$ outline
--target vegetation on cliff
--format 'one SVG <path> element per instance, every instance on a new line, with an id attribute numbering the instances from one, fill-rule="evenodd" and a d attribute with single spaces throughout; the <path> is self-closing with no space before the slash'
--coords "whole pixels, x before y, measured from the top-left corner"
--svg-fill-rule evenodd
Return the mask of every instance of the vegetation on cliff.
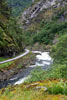
<path id="1" fill-rule="evenodd" d="M 23 43 L 22 45 L 23 38 L 21 37 L 22 33 L 22 30 L 21 30 L 19 25 L 17 23 L 16 19 L 15 19 L 10 16 L 11 12 L 11 9 L 9 8 L 7 3 L 6 0 L 4 1 L 5 0 L 1 0 L 0 3 L 0 56 L 12 56 L 18 53 L 18 52 L 23 51 Z"/>
<path id="2" fill-rule="evenodd" d="M 54 42 L 55 44 L 54 39 L 59 37 L 67 32 L 67 6 L 66 6 L 67 4 L 60 5 L 62 4 L 59 5 L 61 6 L 56 6 L 59 4 L 54 4 L 56 5 L 50 7 L 50 8 L 44 9 L 40 12 L 41 13 L 37 12 L 38 15 L 36 16 L 36 14 L 34 15 L 37 17 L 34 17 L 31 19 L 30 17 L 31 11 L 27 12 L 30 13 L 27 17 L 26 15 L 26 19 L 30 22 L 26 23 L 25 20 L 24 21 L 22 17 L 21 16 L 21 21 L 20 19 L 22 26 L 26 29 L 23 31 L 23 35 L 25 38 L 25 44 L 28 45 L 32 45 L 38 42 L 38 43 L 42 44 L 43 43 L 47 45 L 50 44 L 51 46 Z M 30 9 L 34 9 L 34 13 L 36 10 L 34 5 L 33 8 Z M 61 1 L 63 4 L 63 0 Z M 59 1 L 57 2 L 59 3 Z M 28 17 L 29 15 L 29 19 Z"/>
<path id="3" fill-rule="evenodd" d="M 14 16 L 18 16 L 22 13 L 21 12 L 25 11 L 23 10 L 25 9 L 32 4 L 32 0 L 8 0 L 8 4 L 10 8 L 11 6 L 11 14 Z"/>
<path id="4" fill-rule="evenodd" d="M 45 70 L 44 70 L 40 67 L 35 68 L 30 74 L 31 76 L 30 78 L 26 80 L 24 84 L 14 86 L 10 86 L 6 88 L 0 90 L 0 99 L 3 100 L 35 100 L 50 100 L 67 100 L 67 9 L 66 2 L 63 6 L 63 0 L 60 0 L 61 4 L 59 7 L 57 3 L 60 1 L 57 1 L 56 5 L 52 6 L 49 8 L 44 10 L 38 14 L 38 16 L 30 20 L 30 22 L 28 25 L 23 21 L 22 23 L 24 28 L 22 32 L 20 28 L 19 29 L 19 25 L 15 25 L 17 24 L 15 19 L 11 18 L 10 17 L 10 8 L 8 8 L 8 10 L 4 12 L 1 11 L 4 9 L 0 9 L 1 10 L 0 27 L 1 34 L 0 41 L 0 51 L 1 51 L 0 55 L 2 56 L 6 54 L 7 55 L 14 54 L 14 50 L 16 52 L 20 51 L 21 46 L 23 49 L 23 45 L 26 46 L 31 46 L 31 48 L 32 50 L 32 46 L 36 44 L 37 42 L 40 46 L 42 44 L 46 46 L 50 46 L 50 54 L 52 57 L 54 62 L 49 69 Z M 0 65 L 0 68 L 1 72 L 4 72 L 4 68 L 5 68 L 10 71 L 13 68 L 14 73 L 10 73 L 13 75 L 16 72 L 20 70 L 21 68 L 25 67 L 30 64 L 34 57 L 34 55 L 30 53 L 30 54 L 24 57 L 19 59 L 14 62 L 11 62 L 6 64 Z M 38 1 L 40 0 L 36 0 L 36 2 Z M 24 42 L 21 42 L 22 41 Z M 3 78 L 3 75 L 2 76 Z"/>

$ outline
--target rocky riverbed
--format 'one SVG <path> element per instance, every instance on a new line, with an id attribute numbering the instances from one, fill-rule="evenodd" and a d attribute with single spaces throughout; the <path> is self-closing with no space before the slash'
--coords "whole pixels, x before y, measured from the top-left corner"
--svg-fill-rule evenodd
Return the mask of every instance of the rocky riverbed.
<path id="1" fill-rule="evenodd" d="M 35 56 L 35 54 L 30 53 L 26 55 L 27 56 L 21 57 L 21 58 L 14 61 L 9 65 L 7 64 L 9 63 L 1 64 L 0 63 L 0 67 L 3 66 L 7 65 L 7 67 L 0 68 L 0 82 L 2 82 L 6 80 L 9 80 L 12 76 L 17 74 L 21 72 L 22 69 L 27 67 L 33 64 L 34 64 Z"/>
<path id="2" fill-rule="evenodd" d="M 49 52 L 34 51 L 33 51 L 32 52 L 33 54 L 37 54 L 36 55 L 35 59 L 31 59 L 30 57 L 30 59 L 26 59 L 25 63 L 25 67 L 18 69 L 19 68 L 14 68 L 7 70 L 3 71 L 3 74 L 2 71 L 0 75 L 2 75 L 0 77 L 3 79 L 1 81 L 3 82 L 0 82 L 0 88 L 5 87 L 10 84 L 10 85 L 14 85 L 23 83 L 25 80 L 26 79 L 29 77 L 30 77 L 30 73 L 34 68 L 38 66 L 42 66 L 43 70 L 45 70 L 50 67 L 50 66 L 53 61 L 51 57 L 49 56 Z M 11 79 L 10 77 L 11 75 Z"/>

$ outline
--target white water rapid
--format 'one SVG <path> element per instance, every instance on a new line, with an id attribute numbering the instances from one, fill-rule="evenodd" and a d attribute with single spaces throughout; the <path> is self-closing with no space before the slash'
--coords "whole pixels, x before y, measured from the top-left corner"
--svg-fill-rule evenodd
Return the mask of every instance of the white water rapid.
<path id="1" fill-rule="evenodd" d="M 26 69 L 23 71 L 25 72 L 23 77 L 22 77 L 17 81 L 14 83 L 14 85 L 24 83 L 24 81 L 30 77 L 30 73 L 32 69 L 33 70 L 35 67 L 40 66 L 44 69 L 43 70 L 47 69 L 52 63 L 53 61 L 49 54 L 49 52 L 45 52 L 37 51 L 32 51 L 32 53 L 36 53 L 36 58 L 35 65 L 32 65 L 30 66 Z M 22 76 L 22 73 L 21 74 Z"/>

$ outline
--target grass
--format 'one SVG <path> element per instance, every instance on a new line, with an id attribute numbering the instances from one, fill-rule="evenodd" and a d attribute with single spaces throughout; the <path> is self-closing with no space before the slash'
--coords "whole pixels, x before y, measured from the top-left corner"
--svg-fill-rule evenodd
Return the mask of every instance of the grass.
<path id="1" fill-rule="evenodd" d="M 58 80 L 45 80 L 43 81 L 39 82 L 41 81 L 37 82 L 28 84 L 23 84 L 14 86 L 10 86 L 4 89 L 1 89 L 0 92 L 0 100 L 67 100 L 67 96 L 66 95 L 58 94 L 60 93 L 56 94 L 51 94 L 49 91 L 48 87 L 51 87 L 51 84 L 58 84 L 62 81 Z M 36 89 L 36 87 L 41 87 L 42 86 L 47 87 L 47 91 L 43 90 L 45 89 L 39 88 L 41 89 Z M 67 82 L 65 81 L 63 80 L 63 82 Z"/>
<path id="2" fill-rule="evenodd" d="M 0 62 L 8 59 L 6 58 L 0 57 Z"/>
<path id="3" fill-rule="evenodd" d="M 0 69 L 9 67 L 13 62 L 6 62 L 8 63 L 0 64 Z"/>
<path id="4" fill-rule="evenodd" d="M 56 83 L 51 83 L 50 87 L 48 89 L 49 93 L 52 94 L 60 94 L 67 95 L 67 82 L 63 82 L 62 79 L 60 82 Z"/>
<path id="5" fill-rule="evenodd" d="M 58 79 L 62 78 L 63 79 L 67 79 L 67 65 L 65 63 L 64 65 L 58 64 L 53 64 L 50 69 L 46 70 L 44 70 L 40 67 L 35 68 L 33 71 L 32 70 L 30 74 L 31 76 L 29 79 L 25 80 L 25 84 L 27 82 L 28 83 L 32 82 L 39 81 L 46 79 L 51 79 L 49 78 L 54 79 Z"/>

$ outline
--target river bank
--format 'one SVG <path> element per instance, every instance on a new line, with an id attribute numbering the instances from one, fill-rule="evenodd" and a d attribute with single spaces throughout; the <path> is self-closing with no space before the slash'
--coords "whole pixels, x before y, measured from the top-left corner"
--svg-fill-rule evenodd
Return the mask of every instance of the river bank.
<path id="1" fill-rule="evenodd" d="M 20 72 L 22 68 L 22 69 L 30 65 L 29 65 L 34 63 L 35 54 L 33 54 L 31 52 L 25 56 L 26 56 L 22 57 L 14 61 L 8 63 L 8 62 L 4 64 L 1 64 L 0 66 L 5 66 L 5 67 L 2 67 L 0 68 L 0 82 L 6 81 L 5 80 L 9 80 L 14 75 L 18 74 L 18 72 Z M 10 63 L 10 64 L 9 64 Z M 6 65 L 6 66 L 5 65 Z"/>
<path id="2" fill-rule="evenodd" d="M 21 58 L 23 59 L 19 59 L 21 63 L 22 61 L 24 63 L 24 67 L 20 68 L 15 67 L 14 69 L 13 67 L 12 71 L 9 70 L 12 70 L 10 69 L 9 68 L 8 72 L 6 71 L 7 74 L 9 72 L 8 76 L 10 73 L 11 72 L 14 72 L 13 73 L 13 76 L 12 73 L 11 74 L 11 77 L 7 77 L 7 80 L 4 76 L 5 79 L 1 81 L 3 82 L 0 82 L 0 88 L 5 87 L 10 84 L 13 85 L 20 84 L 24 82 L 26 78 L 27 79 L 29 77 L 30 73 L 34 68 L 35 70 L 35 67 L 40 66 L 42 66 L 42 69 L 45 70 L 48 68 L 49 68 L 49 67 L 52 62 L 52 61 L 51 57 L 50 57 L 48 52 L 34 51 L 32 51 L 32 54 L 28 55 L 28 57 L 23 58 L 25 59 Z M 20 63 L 16 63 L 18 67 L 19 64 Z M 19 60 L 15 61 L 18 62 L 18 61 Z M 36 53 L 36 58 L 35 56 Z M 22 66 L 22 63 L 21 64 Z M 4 75 L 5 77 L 5 74 Z"/>

